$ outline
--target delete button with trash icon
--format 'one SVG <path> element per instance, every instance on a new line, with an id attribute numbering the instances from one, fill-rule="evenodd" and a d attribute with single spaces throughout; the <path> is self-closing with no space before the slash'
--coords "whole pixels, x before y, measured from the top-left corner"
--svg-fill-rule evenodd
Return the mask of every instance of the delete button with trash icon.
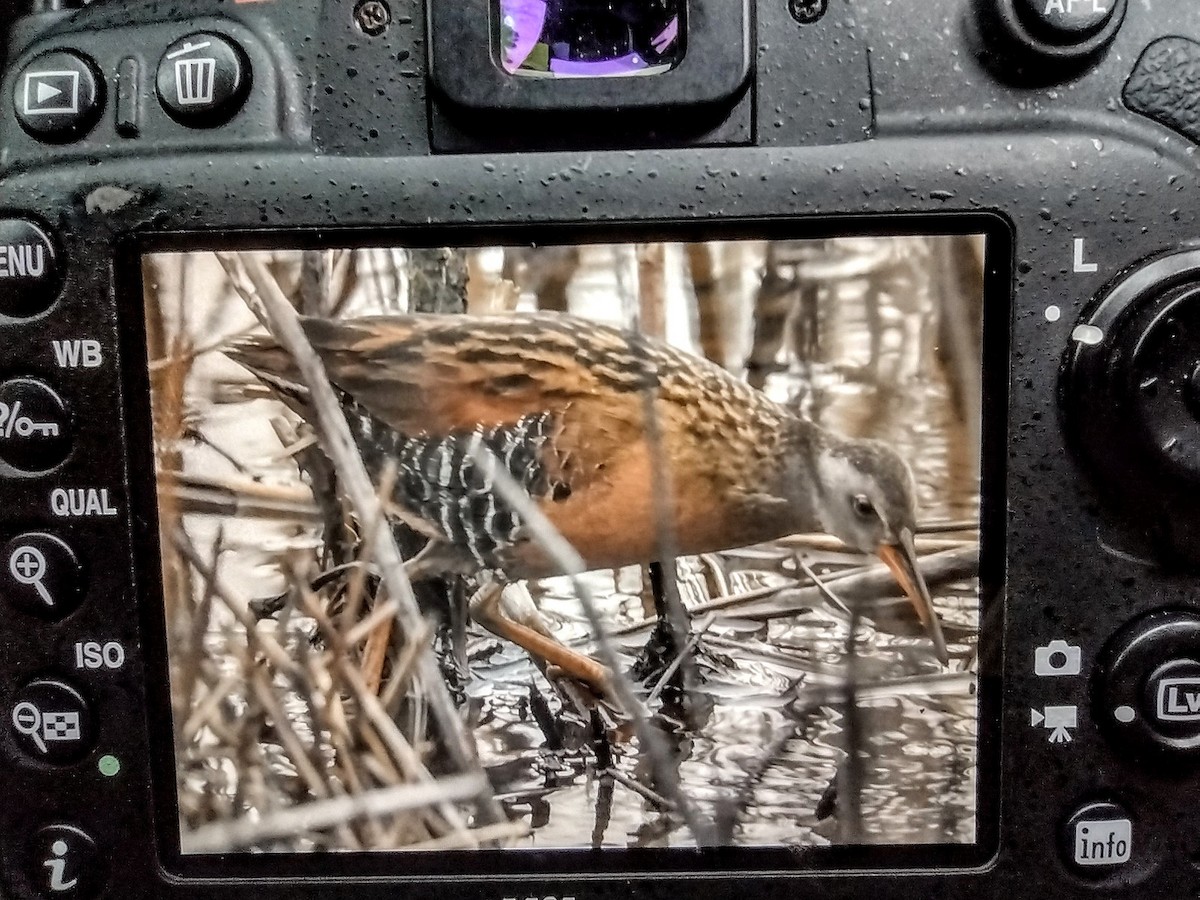
<path id="1" fill-rule="evenodd" d="M 193 127 L 210 127 L 223 123 L 235 112 L 244 99 L 250 85 L 250 65 L 244 50 L 231 39 L 216 33 L 200 32 L 185 36 L 169 46 L 158 64 L 157 89 L 160 101 L 168 113 L 180 123 Z"/>

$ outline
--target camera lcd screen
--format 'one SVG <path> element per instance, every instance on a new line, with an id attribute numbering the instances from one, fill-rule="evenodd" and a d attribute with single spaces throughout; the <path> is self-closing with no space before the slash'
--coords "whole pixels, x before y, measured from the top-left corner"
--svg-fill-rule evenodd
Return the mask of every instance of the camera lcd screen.
<path id="1" fill-rule="evenodd" d="M 811 239 L 163 252 L 141 257 L 160 552 L 144 567 L 145 593 L 161 592 L 172 746 L 164 747 L 166 827 L 181 860 L 249 855 L 377 851 L 465 852 L 483 870 L 517 867 L 531 850 L 545 872 L 559 851 L 610 870 L 634 850 L 660 861 L 701 844 L 740 853 L 892 847 L 920 849 L 910 862 L 936 863 L 979 841 L 985 823 L 980 748 L 996 737 L 980 711 L 979 645 L 998 587 L 980 574 L 980 551 L 1000 530 L 980 528 L 989 416 L 983 349 L 986 241 L 983 235 L 886 235 Z M 279 301 L 298 312 L 302 345 L 279 329 Z M 368 504 L 350 469 L 367 474 Z"/>
<path id="2" fill-rule="evenodd" d="M 497 57 L 504 71 L 514 76 L 552 78 L 604 78 L 655 75 L 672 70 L 683 58 L 683 29 L 686 0 L 493 0 Z"/>

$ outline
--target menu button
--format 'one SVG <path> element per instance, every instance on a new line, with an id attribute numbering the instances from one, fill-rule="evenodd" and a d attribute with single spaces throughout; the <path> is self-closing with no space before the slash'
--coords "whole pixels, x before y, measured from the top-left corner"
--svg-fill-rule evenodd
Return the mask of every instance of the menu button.
<path id="1" fill-rule="evenodd" d="M 0 314 L 18 318 L 36 315 L 49 307 L 56 300 L 61 284 L 61 276 L 54 244 L 43 230 L 32 222 L 20 219 L 0 219 Z"/>

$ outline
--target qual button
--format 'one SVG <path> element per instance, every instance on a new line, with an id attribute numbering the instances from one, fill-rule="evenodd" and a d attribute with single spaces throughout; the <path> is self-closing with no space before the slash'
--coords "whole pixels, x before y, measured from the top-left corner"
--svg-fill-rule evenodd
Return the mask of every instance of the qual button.
<path id="1" fill-rule="evenodd" d="M 64 541 L 51 534 L 34 532 L 20 535 L 10 540 L 0 552 L 0 594 L 10 605 L 40 618 L 53 621 L 63 619 L 79 607 L 83 599 L 84 576 L 76 555 Z"/>
<path id="2" fill-rule="evenodd" d="M 43 382 L 30 378 L 16 378 L 0 384 L 0 459 L 16 469 L 28 473 L 41 473 L 51 471 L 66 459 L 71 449 L 71 438 L 69 418 L 64 404 L 59 395 Z"/>
<path id="3" fill-rule="evenodd" d="M 210 127 L 221 124 L 236 112 L 248 89 L 250 80 L 250 65 L 242 49 L 228 38 L 212 32 L 199 32 L 188 35 L 169 46 L 159 63 L 156 82 L 160 101 L 169 114 L 178 121 L 192 127 Z"/>
<path id="4" fill-rule="evenodd" d="M 24 130 L 41 141 L 56 142 L 73 140 L 82 136 L 95 124 L 103 103 L 103 83 L 90 60 L 76 53 L 64 50 L 45 53 L 33 59 L 19 73 L 15 82 L 13 99 L 16 116 Z"/>
<path id="5" fill-rule="evenodd" d="M 61 287 L 62 279 L 55 246 L 45 231 L 30 221 L 19 219 L 0 219 L 0 315 L 18 318 L 33 316 L 43 311 L 53 304 Z"/>

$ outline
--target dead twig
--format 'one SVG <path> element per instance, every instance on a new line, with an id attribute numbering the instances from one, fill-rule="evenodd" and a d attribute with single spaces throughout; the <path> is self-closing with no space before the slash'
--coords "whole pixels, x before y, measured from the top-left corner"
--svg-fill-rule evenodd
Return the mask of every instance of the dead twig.
<path id="1" fill-rule="evenodd" d="M 418 633 L 424 621 L 404 567 L 404 562 L 390 529 L 385 525 L 386 517 L 344 417 L 339 400 L 320 360 L 305 334 L 295 310 L 259 258 L 244 254 L 218 253 L 218 257 L 243 298 L 295 362 L 308 391 L 314 417 L 313 425 L 360 522 L 377 524 L 362 535 L 381 568 L 382 582 L 389 600 L 397 604 L 396 615 L 405 634 Z M 426 649 L 417 665 L 418 677 L 441 733 L 442 740 L 456 768 L 464 772 L 480 772 L 478 756 L 441 675 L 431 647 Z M 504 818 L 485 779 L 476 802 L 480 820 L 489 824 Z"/>

